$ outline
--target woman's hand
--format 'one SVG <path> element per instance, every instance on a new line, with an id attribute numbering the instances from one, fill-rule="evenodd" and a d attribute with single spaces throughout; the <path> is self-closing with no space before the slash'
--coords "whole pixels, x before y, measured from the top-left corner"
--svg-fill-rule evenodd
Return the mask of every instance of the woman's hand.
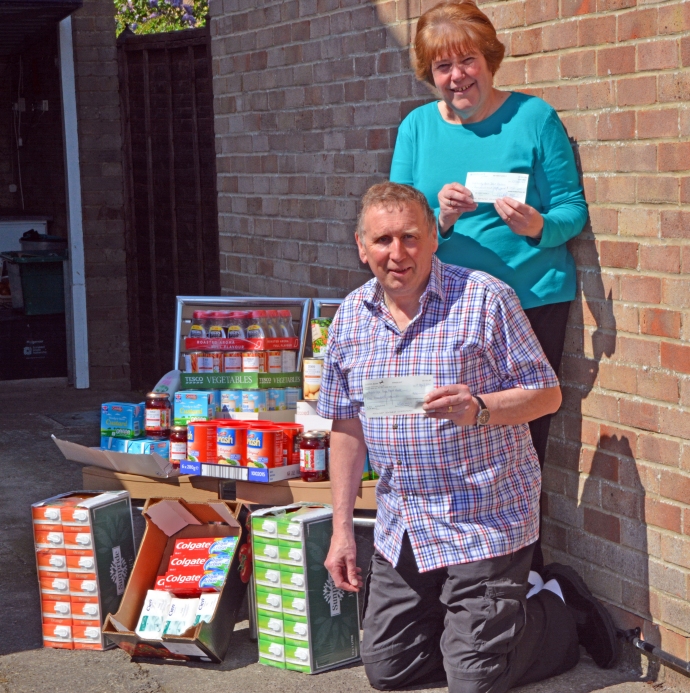
<path id="1" fill-rule="evenodd" d="M 468 426 L 475 425 L 479 409 L 479 405 L 472 396 L 467 385 L 460 384 L 436 388 L 425 396 L 423 407 L 427 417 L 431 418 L 451 420 L 458 426 Z"/>
<path id="2" fill-rule="evenodd" d="M 473 211 L 477 209 L 477 204 L 473 199 L 472 194 L 469 189 L 457 183 L 450 183 L 443 186 L 438 195 L 440 209 L 439 218 L 439 227 L 444 234 L 458 219 L 463 213 Z"/>
<path id="3" fill-rule="evenodd" d="M 534 239 L 539 239 L 542 233 L 544 222 L 542 215 L 534 208 L 526 204 L 517 201 L 509 197 L 497 198 L 494 205 L 497 212 L 513 233 L 523 236 L 527 236 Z"/>

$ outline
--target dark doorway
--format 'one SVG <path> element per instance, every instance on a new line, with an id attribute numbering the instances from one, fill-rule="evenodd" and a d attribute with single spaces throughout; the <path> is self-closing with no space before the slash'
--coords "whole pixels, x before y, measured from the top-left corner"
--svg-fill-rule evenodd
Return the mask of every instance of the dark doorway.
<path id="1" fill-rule="evenodd" d="M 219 295 L 220 283 L 212 81 L 209 33 L 206 28 L 151 35 L 136 36 L 126 30 L 118 40 L 125 168 L 128 293 L 131 355 L 132 388 L 148 388 L 163 374 L 173 367 L 175 300 L 176 295 Z"/>

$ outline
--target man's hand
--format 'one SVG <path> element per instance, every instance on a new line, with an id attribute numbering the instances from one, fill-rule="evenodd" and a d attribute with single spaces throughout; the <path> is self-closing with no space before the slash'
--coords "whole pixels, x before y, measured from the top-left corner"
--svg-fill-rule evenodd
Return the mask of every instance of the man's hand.
<path id="1" fill-rule="evenodd" d="M 463 213 L 473 211 L 477 209 L 477 203 L 473 201 L 472 193 L 464 186 L 458 183 L 449 183 L 442 188 L 438 195 L 440 209 L 438 221 L 440 229 L 444 233 L 453 225 Z"/>
<path id="2" fill-rule="evenodd" d="M 333 578 L 336 587 L 351 592 L 358 592 L 361 581 L 361 568 L 356 566 L 356 546 L 353 534 L 341 533 L 334 533 L 327 558 L 325 562 L 325 566 Z"/>
<path id="3" fill-rule="evenodd" d="M 499 215 L 513 233 L 535 239 L 541 238 L 544 222 L 542 215 L 534 208 L 529 205 L 520 202 L 508 197 L 496 199 L 494 206 Z"/>
<path id="4" fill-rule="evenodd" d="M 453 421 L 458 426 L 468 426 L 475 425 L 479 406 L 472 396 L 469 389 L 466 385 L 459 384 L 436 388 L 426 395 L 423 407 L 428 417 Z"/>

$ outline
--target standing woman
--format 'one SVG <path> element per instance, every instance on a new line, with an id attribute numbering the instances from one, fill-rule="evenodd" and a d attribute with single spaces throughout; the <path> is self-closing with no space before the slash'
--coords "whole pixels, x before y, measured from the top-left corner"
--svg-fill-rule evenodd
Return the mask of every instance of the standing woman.
<path id="1" fill-rule="evenodd" d="M 423 193 L 438 216 L 439 258 L 445 262 L 484 271 L 508 283 L 515 291 L 554 371 L 558 372 L 564 344 L 569 307 L 576 294 L 576 265 L 565 243 L 580 233 L 587 219 L 587 208 L 569 140 L 555 110 L 539 98 L 496 89 L 492 83 L 505 51 L 491 22 L 472 0 L 445 0 L 423 14 L 418 21 L 414 46 L 417 77 L 436 87 L 442 99 L 414 109 L 400 125 L 391 168 L 390 181 L 412 185 Z M 493 203 L 476 203 L 464 184 L 468 172 L 529 173 L 526 204 L 504 196 Z M 530 422 L 531 437 L 543 468 L 550 415 Z M 533 566 L 538 571 L 544 565 L 539 543 L 535 548 Z"/>

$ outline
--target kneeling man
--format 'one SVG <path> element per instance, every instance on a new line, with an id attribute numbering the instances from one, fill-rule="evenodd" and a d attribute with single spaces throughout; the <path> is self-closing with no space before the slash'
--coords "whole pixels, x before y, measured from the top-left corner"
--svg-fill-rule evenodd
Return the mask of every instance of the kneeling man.
<path id="1" fill-rule="evenodd" d="M 560 388 L 512 288 L 487 274 L 445 264 L 436 259 L 436 220 L 424 196 L 409 186 L 381 182 L 365 193 L 355 236 L 361 260 L 369 265 L 375 277 L 345 299 L 331 328 L 318 405 L 318 414 L 333 420 L 330 469 L 334 511 L 334 533 L 326 564 L 338 588 L 358 592 L 361 583 L 352 524 L 353 510 L 367 449 L 372 466 L 379 474 L 374 554 L 366 588 L 362 657 L 371 685 L 383 690 L 447 679 L 450 693 L 496 693 L 566 671 L 578 662 L 580 641 L 601 666 L 611 666 L 616 656 L 615 630 L 609 616 L 572 569 L 556 564 L 548 566 L 527 599 L 532 551 L 539 532 L 540 469 L 526 422 L 557 410 L 561 402 Z M 366 381 L 421 375 L 432 376 L 434 388 L 424 397 L 424 413 L 382 416 L 364 393 Z"/>

